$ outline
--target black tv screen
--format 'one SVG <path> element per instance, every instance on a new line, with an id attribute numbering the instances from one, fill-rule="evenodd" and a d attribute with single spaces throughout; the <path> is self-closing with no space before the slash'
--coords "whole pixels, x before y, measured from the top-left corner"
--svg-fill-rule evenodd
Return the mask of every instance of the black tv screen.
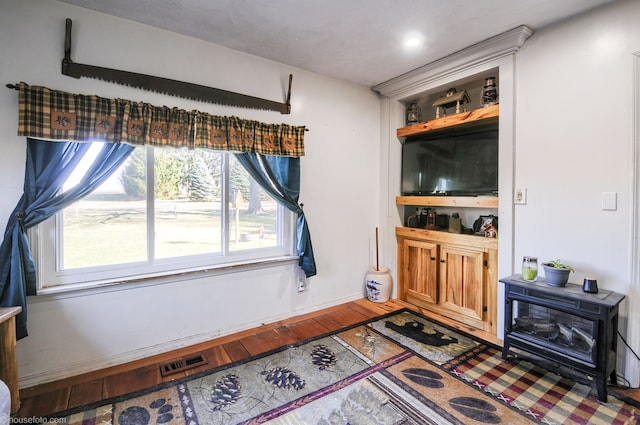
<path id="1" fill-rule="evenodd" d="M 405 142 L 402 149 L 402 194 L 406 196 L 420 195 L 467 196 L 497 195 L 498 189 L 498 128 L 492 128 L 458 134 L 450 134 L 429 138 L 414 136 Z"/>

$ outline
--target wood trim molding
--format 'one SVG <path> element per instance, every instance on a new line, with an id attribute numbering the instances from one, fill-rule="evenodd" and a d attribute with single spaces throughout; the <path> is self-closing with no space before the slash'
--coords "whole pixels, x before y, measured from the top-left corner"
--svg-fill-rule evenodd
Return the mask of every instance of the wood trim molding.
<path id="1" fill-rule="evenodd" d="M 630 275 L 630 285 L 636 288 L 628 296 L 627 306 L 635 306 L 640 300 L 637 295 L 640 290 L 640 51 L 633 54 L 633 102 L 631 120 L 632 128 L 633 176 L 631 196 L 632 217 L 631 230 Z M 640 343 L 640 311 L 636 308 L 627 308 L 628 312 L 626 339 L 630 346 L 637 347 Z M 625 356 L 624 370 L 627 372 L 625 378 L 630 382 L 632 387 L 638 387 L 640 382 L 640 371 L 637 360 L 633 355 Z"/>
<path id="2" fill-rule="evenodd" d="M 448 196 L 396 196 L 396 205 L 421 206 L 433 206 L 456 207 L 481 208 L 499 208 L 499 198 L 492 196 L 470 196 L 466 197 Z"/>
<path id="3" fill-rule="evenodd" d="M 428 84 L 433 81 L 486 62 L 492 61 L 501 57 L 514 53 L 522 47 L 527 39 L 533 34 L 533 30 L 523 25 L 495 36 L 438 60 L 375 86 L 373 90 L 385 96 L 393 98 L 401 97 L 417 88 Z"/>

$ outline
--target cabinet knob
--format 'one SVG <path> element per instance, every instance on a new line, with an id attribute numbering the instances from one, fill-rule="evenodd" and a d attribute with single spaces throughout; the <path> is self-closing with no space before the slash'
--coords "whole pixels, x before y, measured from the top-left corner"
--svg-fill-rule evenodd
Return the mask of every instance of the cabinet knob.
<path id="1" fill-rule="evenodd" d="M 430 261 L 434 261 L 437 259 L 434 257 L 429 258 L 432 260 Z"/>
<path id="2" fill-rule="evenodd" d="M 440 260 L 441 263 L 445 263 L 445 260 L 443 259 Z"/>

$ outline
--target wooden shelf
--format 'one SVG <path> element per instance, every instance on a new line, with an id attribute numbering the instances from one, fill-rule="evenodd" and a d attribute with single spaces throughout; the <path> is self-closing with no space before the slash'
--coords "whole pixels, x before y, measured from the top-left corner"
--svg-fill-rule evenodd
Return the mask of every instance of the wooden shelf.
<path id="1" fill-rule="evenodd" d="M 476 197 L 470 196 L 466 197 L 446 196 L 396 196 L 396 205 L 432 206 L 451 207 L 487 208 L 498 208 L 499 197 L 491 196 L 480 196 Z"/>
<path id="2" fill-rule="evenodd" d="M 430 121 L 420 123 L 409 126 L 403 127 L 397 129 L 397 137 L 400 138 L 422 134 L 443 129 L 459 128 L 497 121 L 499 116 L 499 104 L 487 107 L 481 108 L 470 111 L 435 119 Z"/>
<path id="3" fill-rule="evenodd" d="M 420 229 L 421 228 L 396 227 L 396 236 L 414 239 L 427 240 L 441 244 L 443 243 L 462 246 L 471 247 L 484 250 L 498 250 L 498 238 L 488 238 L 480 236 L 464 234 L 457 234 L 444 231 Z"/>

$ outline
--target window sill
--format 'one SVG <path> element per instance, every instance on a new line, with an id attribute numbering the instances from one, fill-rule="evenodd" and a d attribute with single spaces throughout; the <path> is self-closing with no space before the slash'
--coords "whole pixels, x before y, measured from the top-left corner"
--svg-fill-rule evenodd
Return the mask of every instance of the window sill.
<path id="1" fill-rule="evenodd" d="M 287 264 L 297 264 L 299 256 L 282 256 L 255 261 L 251 261 L 232 263 L 216 266 L 178 271 L 160 275 L 140 276 L 128 280 L 124 280 L 63 285 L 39 289 L 37 296 L 26 297 L 29 303 L 45 302 L 57 299 L 80 297 L 112 292 L 173 283 L 180 281 L 195 279 L 232 273 L 262 269 Z"/>

